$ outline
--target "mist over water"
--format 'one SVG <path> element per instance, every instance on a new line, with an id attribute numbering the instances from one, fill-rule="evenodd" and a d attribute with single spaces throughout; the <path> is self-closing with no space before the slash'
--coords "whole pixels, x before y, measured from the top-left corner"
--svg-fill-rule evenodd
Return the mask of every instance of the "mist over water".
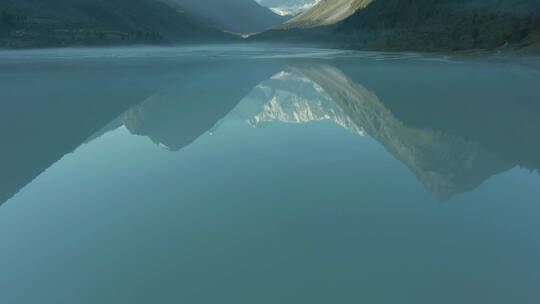
<path id="1" fill-rule="evenodd" d="M 0 303 L 429 303 L 537 303 L 540 274 L 540 204 L 540 100 L 538 92 L 539 69 L 522 60 L 462 60 L 432 55 L 361 52 L 254 45 L 218 45 L 174 48 L 130 48 L 0 51 L 0 136 L 5 141 L 0 152 Z"/>

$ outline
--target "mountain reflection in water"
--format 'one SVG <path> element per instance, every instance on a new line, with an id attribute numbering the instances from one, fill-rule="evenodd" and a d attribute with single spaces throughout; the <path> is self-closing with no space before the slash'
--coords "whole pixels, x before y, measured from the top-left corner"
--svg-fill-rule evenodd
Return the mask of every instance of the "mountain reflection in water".
<path id="1" fill-rule="evenodd" d="M 172 67 L 166 62 L 117 66 L 105 70 L 89 65 L 83 73 L 69 65 L 48 67 L 29 76 L 25 70 L 13 69 L 10 79 L 2 72 L 2 82 L 10 89 L 2 91 L 1 136 L 8 145 L 0 152 L 1 173 L 0 202 L 5 202 L 62 157 L 107 132 L 124 125 L 132 134 L 147 137 L 163 148 L 176 151 L 188 146 L 204 133 L 216 131 L 225 120 L 241 120 L 254 127 L 269 127 L 278 123 L 301 124 L 322 121 L 331 121 L 352 133 L 373 138 L 413 173 L 425 188 L 442 202 L 459 193 L 473 190 L 492 176 L 518 166 L 537 171 L 540 167 L 540 101 L 534 93 L 534 80 L 540 73 L 523 67 L 500 66 L 478 63 L 471 67 L 460 63 L 397 61 L 383 62 L 364 60 L 352 63 L 352 59 L 326 60 L 307 59 L 253 60 L 247 61 L 211 59 L 207 61 L 175 63 Z M 29 77 L 38 83 L 29 90 L 22 82 Z"/>
<path id="2" fill-rule="evenodd" d="M 438 303 L 537 303 L 540 268 L 540 204 L 540 139 L 539 70 L 513 62 L 457 61 L 409 55 L 366 53 L 342 53 L 288 49 L 275 56 L 271 51 L 215 47 L 181 56 L 182 49 L 142 50 L 139 57 L 129 55 L 136 50 L 87 50 L 84 56 L 65 56 L 64 51 L 50 51 L 51 58 L 6 59 L 0 51 L 0 135 L 3 140 L 0 159 L 0 303 L 105 303 Z"/>

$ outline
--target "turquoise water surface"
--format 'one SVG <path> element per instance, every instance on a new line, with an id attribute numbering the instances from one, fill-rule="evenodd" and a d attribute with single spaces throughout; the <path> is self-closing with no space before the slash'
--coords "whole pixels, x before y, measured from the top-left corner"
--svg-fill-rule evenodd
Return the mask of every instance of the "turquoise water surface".
<path id="1" fill-rule="evenodd" d="M 413 54 L 363 53 L 345 51 L 234 46 L 202 46 L 181 48 L 95 49 L 0 52 L 0 134 L 3 141 L 0 163 L 0 303 L 421 303 L 538 303 L 540 299 L 540 118 L 539 70 L 521 62 L 494 60 L 464 60 Z"/>

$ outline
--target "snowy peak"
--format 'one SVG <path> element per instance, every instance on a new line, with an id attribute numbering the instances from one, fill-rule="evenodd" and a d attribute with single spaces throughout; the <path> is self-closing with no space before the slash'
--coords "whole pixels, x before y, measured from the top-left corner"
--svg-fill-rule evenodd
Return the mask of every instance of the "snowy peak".
<path id="1" fill-rule="evenodd" d="M 212 27 L 231 32 L 242 33 L 248 33 L 259 32 L 284 22 L 289 18 L 279 15 L 267 7 L 263 6 L 257 2 L 252 0 L 160 0 L 179 10 L 187 12 Z"/>
<path id="2" fill-rule="evenodd" d="M 298 28 L 310 28 L 334 24 L 343 20 L 355 13 L 358 10 L 366 7 L 374 0 L 321 0 L 314 6 L 285 23 L 276 27 L 281 29 Z"/>
<path id="3" fill-rule="evenodd" d="M 295 16 L 302 12 L 303 12 L 315 5 L 319 0 L 255 0 L 259 3 L 264 6 L 268 7 L 277 14 L 284 16 Z"/>

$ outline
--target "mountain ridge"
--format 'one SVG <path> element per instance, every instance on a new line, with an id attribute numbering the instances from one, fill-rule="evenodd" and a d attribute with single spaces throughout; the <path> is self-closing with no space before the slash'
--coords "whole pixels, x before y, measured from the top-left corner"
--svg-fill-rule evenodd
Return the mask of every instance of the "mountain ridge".
<path id="1" fill-rule="evenodd" d="M 358 10 L 366 7 L 374 0 L 321 0 L 312 7 L 301 13 L 299 15 L 284 23 L 275 27 L 277 29 L 306 28 L 310 28 L 334 24 L 343 20 L 355 13 Z"/>
<path id="2" fill-rule="evenodd" d="M 207 25 L 201 20 L 185 12 L 180 12 L 162 2 L 155 0 L 73 0 L 69 1 L 59 0 L 3 0 L 0 10 L 0 47 L 9 48 L 26 48 L 101 45 L 156 44 L 215 42 L 235 41 L 236 37 Z"/>
<path id="3" fill-rule="evenodd" d="M 321 23 L 316 20 L 321 11 L 314 13 L 314 19 L 305 18 L 295 27 L 295 18 L 288 22 L 293 26 L 282 25 L 253 37 L 251 41 L 281 42 L 307 44 L 318 46 L 351 49 L 383 51 L 404 51 L 437 52 L 480 50 L 517 50 L 529 52 L 540 52 L 540 0 L 412 0 L 408 1 L 394 0 L 375 0 L 365 2 L 366 5 L 355 10 L 353 14 L 342 20 L 332 23 Z M 316 6 L 311 9 L 312 13 L 317 10 Z M 352 0 L 340 0 L 348 3 Z"/>
<path id="4" fill-rule="evenodd" d="M 219 28 L 230 32 L 243 33 L 248 33 L 259 32 L 265 30 L 288 20 L 288 17 L 281 16 L 277 14 L 270 9 L 253 0 L 229 0 L 225 1 L 221 0 L 159 0 L 179 10 L 188 12 L 202 20 L 212 27 Z"/>
<path id="5" fill-rule="evenodd" d="M 526 48 L 540 42 L 540 1 L 536 0 L 411 0 L 406 3 L 398 0 L 375 0 L 371 5 L 357 12 L 336 26 L 334 33 L 344 46 L 355 48 L 394 50 L 433 51 L 484 49 L 489 50 L 500 48 Z"/>

